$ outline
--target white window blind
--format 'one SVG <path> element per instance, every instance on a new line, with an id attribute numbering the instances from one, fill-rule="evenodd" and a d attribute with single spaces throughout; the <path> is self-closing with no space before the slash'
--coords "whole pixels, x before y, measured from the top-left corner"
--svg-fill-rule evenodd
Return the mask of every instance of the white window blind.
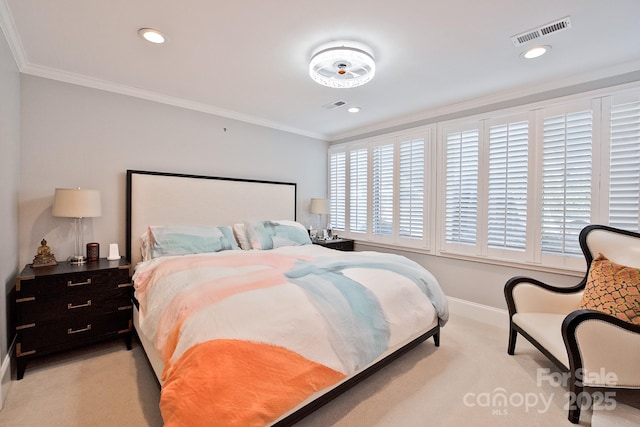
<path id="1" fill-rule="evenodd" d="M 399 233 L 400 238 L 420 239 L 424 239 L 424 212 L 425 186 L 425 143 L 423 138 L 400 142 L 399 147 Z"/>
<path id="2" fill-rule="evenodd" d="M 331 153 L 329 167 L 330 213 L 330 220 L 333 229 L 339 231 L 345 231 L 346 219 L 346 153 L 343 151 Z"/>
<path id="3" fill-rule="evenodd" d="M 367 177 L 368 169 L 368 152 L 367 148 L 359 148 L 351 151 L 349 168 L 350 176 L 349 227 L 351 232 L 356 233 L 367 233 L 367 201 L 368 181 Z"/>
<path id="4" fill-rule="evenodd" d="M 393 144 L 387 144 L 373 147 L 373 163 L 372 167 L 373 171 L 372 194 L 373 211 L 372 215 L 373 225 L 373 234 L 381 236 L 392 236 L 394 225 L 394 219 L 393 215 L 394 207 L 394 148 Z"/>
<path id="5" fill-rule="evenodd" d="M 446 147 L 445 230 L 445 241 L 451 243 L 476 244 L 477 238 L 478 183 L 478 157 L 479 135 L 478 129 L 449 133 L 446 138 Z"/>
<path id="6" fill-rule="evenodd" d="M 640 101 L 612 105 L 610 123 L 611 134 L 610 138 L 609 216 L 609 225 L 632 231 L 639 231 L 640 201 Z"/>
<path id="7" fill-rule="evenodd" d="M 527 227 L 528 159 L 528 142 L 529 126 L 528 121 L 515 122 L 491 126 L 489 132 L 489 165 L 487 241 L 488 247 L 522 251 L 526 250 Z"/>
<path id="8" fill-rule="evenodd" d="M 578 255 L 582 253 L 579 245 L 578 238 L 581 229 L 590 223 L 591 215 L 592 145 L 593 132 L 592 110 L 565 113 L 544 118 L 543 127 L 541 241 L 542 253 L 556 255 L 569 254 Z"/>

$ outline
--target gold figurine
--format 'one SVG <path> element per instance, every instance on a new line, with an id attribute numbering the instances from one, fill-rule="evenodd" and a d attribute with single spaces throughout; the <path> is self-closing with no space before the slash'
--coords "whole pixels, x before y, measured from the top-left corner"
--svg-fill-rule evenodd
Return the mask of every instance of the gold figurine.
<path id="1" fill-rule="evenodd" d="M 32 266 L 34 267 L 49 266 L 57 265 L 57 262 L 55 258 L 54 254 L 52 254 L 49 247 L 45 239 L 41 239 L 41 245 L 38 247 L 36 256 L 34 258 Z"/>

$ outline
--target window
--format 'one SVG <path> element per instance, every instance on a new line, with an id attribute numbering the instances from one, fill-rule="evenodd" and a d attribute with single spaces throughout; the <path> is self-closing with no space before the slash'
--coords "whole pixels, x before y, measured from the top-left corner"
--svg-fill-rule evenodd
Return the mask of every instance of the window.
<path id="1" fill-rule="evenodd" d="M 330 188 L 329 190 L 331 195 L 330 212 L 331 224 L 332 228 L 338 231 L 345 231 L 346 199 L 346 155 L 344 151 L 330 154 L 329 161 L 329 168 Z"/>
<path id="2" fill-rule="evenodd" d="M 361 148 L 350 152 L 350 162 L 349 166 L 350 174 L 350 208 L 349 212 L 350 216 L 349 231 L 356 233 L 367 233 L 368 183 L 367 175 L 368 173 L 368 152 L 366 148 Z"/>
<path id="3" fill-rule="evenodd" d="M 487 217 L 487 253 L 502 258 L 509 257 L 518 258 L 520 254 L 530 253 L 531 246 L 527 240 L 529 200 L 529 152 L 530 130 L 528 113 L 514 116 L 499 120 L 490 120 L 489 125 Z"/>
<path id="4" fill-rule="evenodd" d="M 640 230 L 640 220 L 639 216 L 640 208 L 640 96 L 634 97 L 614 97 L 613 104 L 610 109 L 610 125 L 609 198 L 608 208 L 609 214 L 609 224 L 615 227 L 631 230 Z"/>
<path id="5" fill-rule="evenodd" d="M 445 202 L 444 225 L 445 247 L 458 246 L 456 252 L 476 253 L 478 213 L 479 133 L 479 127 L 474 129 L 452 130 L 446 130 L 445 148 L 446 152 L 445 161 L 445 179 L 444 198 Z"/>
<path id="6" fill-rule="evenodd" d="M 391 236 L 393 231 L 394 219 L 393 211 L 394 205 L 394 156 L 393 143 L 373 147 L 373 198 L 372 196 L 373 208 L 372 218 L 373 222 L 373 234 L 383 236 Z"/>
<path id="7" fill-rule="evenodd" d="M 584 262 L 578 240 L 579 233 L 588 224 L 606 224 L 636 232 L 640 230 L 640 88 L 595 96 L 574 96 L 553 102 L 544 102 L 418 128 L 412 133 L 397 133 L 330 147 L 330 183 L 333 216 L 344 218 L 345 234 L 353 238 L 430 251 L 436 255 L 471 258 L 488 262 L 515 263 L 584 271 Z M 431 134 L 437 129 L 437 141 L 431 141 Z"/>
<path id="8" fill-rule="evenodd" d="M 398 193 L 399 201 L 399 237 L 419 241 L 423 241 L 425 234 L 424 226 L 425 218 L 425 212 L 424 207 L 426 190 L 425 185 L 425 138 L 418 138 L 401 141 L 399 145 L 399 164 L 398 168 L 399 178 Z"/>
<path id="9" fill-rule="evenodd" d="M 338 206 L 348 207 L 344 213 L 346 227 L 341 234 L 356 239 L 364 239 L 374 242 L 428 249 L 427 222 L 425 205 L 431 197 L 431 191 L 428 187 L 434 173 L 432 169 L 427 169 L 425 165 L 431 145 L 429 143 L 433 125 L 411 134 L 401 134 L 390 137 L 373 139 L 364 143 L 360 141 L 354 145 L 344 145 L 330 148 L 329 157 L 330 170 L 329 175 L 329 184 L 332 209 L 331 215 L 341 216 Z M 343 185 L 349 189 L 342 199 L 342 176 L 349 176 L 349 182 Z M 349 163 L 341 161 L 348 157 Z"/>

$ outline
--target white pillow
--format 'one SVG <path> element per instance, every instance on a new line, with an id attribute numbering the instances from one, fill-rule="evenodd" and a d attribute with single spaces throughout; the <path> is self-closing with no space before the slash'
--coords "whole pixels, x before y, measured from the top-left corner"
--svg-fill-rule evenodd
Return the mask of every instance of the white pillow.
<path id="1" fill-rule="evenodd" d="M 246 250 L 252 249 L 246 232 L 246 228 L 244 223 L 238 223 L 233 225 L 233 231 L 236 239 L 241 249 Z"/>
<path id="2" fill-rule="evenodd" d="M 140 248 L 141 250 L 142 261 L 147 261 L 152 259 L 152 246 L 149 228 L 140 236 L 141 244 Z"/>

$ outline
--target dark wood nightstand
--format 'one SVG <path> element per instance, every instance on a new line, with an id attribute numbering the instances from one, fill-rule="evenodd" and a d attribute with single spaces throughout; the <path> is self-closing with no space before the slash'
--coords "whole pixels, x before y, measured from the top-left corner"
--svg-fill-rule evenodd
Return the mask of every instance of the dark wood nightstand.
<path id="1" fill-rule="evenodd" d="M 22 379 L 28 360 L 35 357 L 86 345 L 95 342 L 124 335 L 127 348 L 131 350 L 132 322 L 132 304 L 131 300 L 132 286 L 129 276 L 129 263 L 124 259 L 112 261 L 103 258 L 96 261 L 78 265 L 60 261 L 59 265 L 33 268 L 31 264 L 27 265 L 16 279 L 14 307 L 17 338 L 16 351 L 18 379 Z"/>
<path id="2" fill-rule="evenodd" d="M 318 245 L 342 251 L 354 251 L 354 240 L 339 238 L 335 238 L 337 239 L 325 240 L 312 239 L 312 243 Z"/>

